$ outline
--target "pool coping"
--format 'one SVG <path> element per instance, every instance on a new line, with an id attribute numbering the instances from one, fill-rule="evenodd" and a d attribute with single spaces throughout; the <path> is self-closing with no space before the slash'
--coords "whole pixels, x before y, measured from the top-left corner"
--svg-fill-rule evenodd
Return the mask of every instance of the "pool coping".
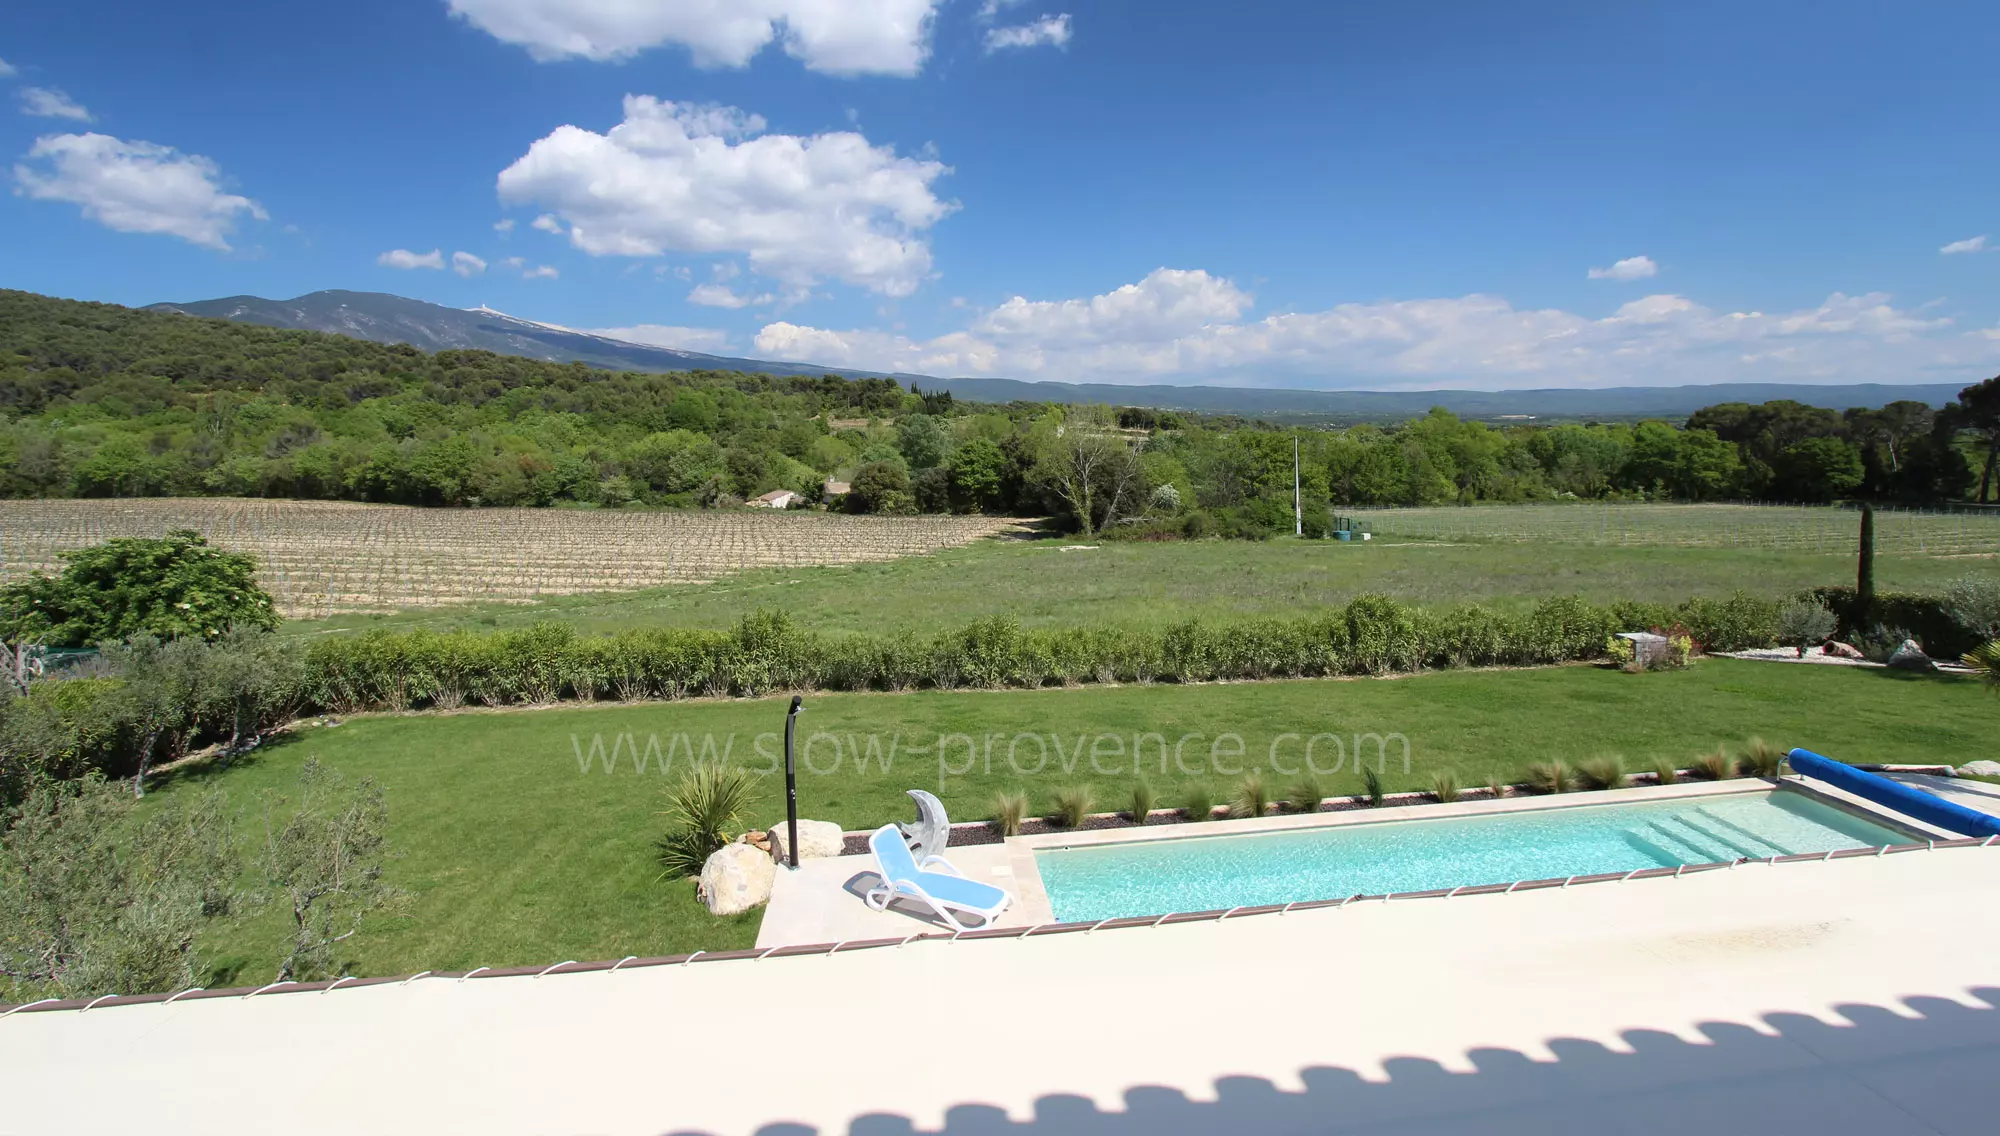
<path id="1" fill-rule="evenodd" d="M 1808 784 L 1800 777 L 1786 776 L 1773 779 L 1745 778 L 1509 798 L 1417 804 L 1305 814 L 1062 832 L 1011 837 L 1005 841 L 1016 890 L 1016 906 L 1021 917 L 1036 925 L 1057 922 L 1040 870 L 1038 851 L 1186 839 L 1256 835 L 1368 825 L 1542 812 L 1617 804 L 1726 797 L 1757 793 L 1796 792 L 1924 843 L 1961 839 L 1955 834 L 1915 821 L 1834 787 Z M 1512 885 L 1501 883 L 1455 891 L 1511 890 Z M 1728 866 L 1727 860 L 1686 868 Z M 1800 858 L 1817 860 L 1821 854 L 1811 853 Z"/>

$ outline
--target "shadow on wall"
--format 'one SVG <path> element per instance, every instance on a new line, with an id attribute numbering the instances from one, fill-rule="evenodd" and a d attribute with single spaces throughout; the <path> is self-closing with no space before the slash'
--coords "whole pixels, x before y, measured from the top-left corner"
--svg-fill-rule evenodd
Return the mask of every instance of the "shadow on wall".
<path id="1" fill-rule="evenodd" d="M 935 1131 L 953 1136 L 1192 1136 L 1196 1134 L 1393 1133 L 1397 1136 L 1687 1136 L 1962 1136 L 1992 1136 L 2000 1121 L 2000 989 L 1981 988 L 1970 993 L 1988 1006 L 1971 1007 L 1942 998 L 1911 998 L 1905 1014 L 1873 1005 L 1841 1005 L 1847 1023 L 1830 1024 L 1804 1014 L 1778 1013 L 1764 1018 L 1767 1032 L 1738 1023 L 1704 1023 L 1702 1045 L 1642 1028 L 1622 1034 L 1632 1053 L 1616 1052 L 1592 1041 L 1552 1040 L 1555 1061 L 1538 1060 L 1509 1049 L 1475 1049 L 1469 1055 L 1474 1072 L 1452 1072 L 1430 1059 L 1407 1057 L 1386 1060 L 1387 1081 L 1370 1081 L 1347 1069 L 1320 1067 L 1300 1070 L 1304 1091 L 1286 1091 L 1259 1077 L 1229 1077 L 1215 1082 L 1212 1101 L 1194 1101 L 1179 1087 L 1137 1086 L 1126 1089 L 1123 1111 L 1102 1111 L 1089 1099 L 1068 1094 L 1040 1097 L 1032 1120 L 1016 1121 L 989 1104 L 954 1105 L 942 1129 L 922 1129 L 904 1116 L 872 1113 L 853 1120 L 846 1136 L 904 1136 Z M 1300 1031 L 1340 1028 L 1338 1001 L 1327 999 L 1320 1019 L 1301 1013 Z M 758 1128 L 756 1136 L 834 1136 L 795 1123 Z"/>

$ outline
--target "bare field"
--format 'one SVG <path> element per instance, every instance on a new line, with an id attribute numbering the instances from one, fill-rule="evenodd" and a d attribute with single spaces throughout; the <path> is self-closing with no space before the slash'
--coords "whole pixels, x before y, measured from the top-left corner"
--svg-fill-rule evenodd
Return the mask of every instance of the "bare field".
<path id="1" fill-rule="evenodd" d="M 0 581 L 61 567 L 56 554 L 119 537 L 156 537 L 180 528 L 198 530 L 217 546 L 256 557 L 260 579 L 286 617 L 312 619 L 334 614 L 470 603 L 516 603 L 563 595 L 709 582 L 744 569 L 799 567 L 885 561 L 954 547 L 1021 526 L 1016 519 L 980 517 L 883 517 L 773 512 L 643 512 L 536 509 L 432 509 L 347 503 L 222 498 L 0 501 Z"/>
<path id="2" fill-rule="evenodd" d="M 1642 503 L 1577 503 L 1573 504 L 1496 505 L 1352 510 L 1378 534 L 1425 539 L 1658 547 L 1719 548 L 1819 553 L 1852 552 L 1858 543 L 1859 510 L 1833 506 Z M 1884 507 L 1876 511 L 1876 546 L 1879 553 L 1939 557 L 1983 557 L 2000 553 L 2000 511 L 1981 513 Z"/>

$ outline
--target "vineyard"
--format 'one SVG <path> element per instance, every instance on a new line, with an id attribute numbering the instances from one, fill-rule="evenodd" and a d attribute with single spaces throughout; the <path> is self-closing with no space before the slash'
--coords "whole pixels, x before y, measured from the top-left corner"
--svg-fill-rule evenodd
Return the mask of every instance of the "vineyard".
<path id="1" fill-rule="evenodd" d="M 1377 509 L 1356 512 L 1378 535 L 1433 540 L 1478 540 L 1507 542 L 1740 549 L 1837 553 L 1855 549 L 1860 515 L 1856 509 L 1831 506 L 1623 503 L 1573 504 Z M 2000 514 L 1881 507 L 1876 515 L 1876 548 L 1882 554 L 1932 556 L 1991 556 L 2000 553 Z"/>
<path id="2" fill-rule="evenodd" d="M 195 529 L 220 547 L 256 558 L 260 580 L 289 619 L 476 602 L 530 602 L 542 597 L 712 581 L 742 569 L 884 561 L 958 546 L 1020 525 L 1019 520 L 973 516 L 878 517 L 796 512 L 642 512 L 530 509 L 434 509 L 327 502 L 230 499 L 0 500 L 0 581 L 61 567 L 57 554 L 119 537 L 157 537 L 176 529 Z"/>

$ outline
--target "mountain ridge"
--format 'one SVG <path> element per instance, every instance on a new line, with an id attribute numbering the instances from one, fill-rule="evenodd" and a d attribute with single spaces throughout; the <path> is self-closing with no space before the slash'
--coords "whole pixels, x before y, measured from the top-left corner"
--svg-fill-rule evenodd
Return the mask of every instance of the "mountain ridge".
<path id="1" fill-rule="evenodd" d="M 1464 417 L 1497 420 L 1552 420 L 1678 418 L 1715 403 L 1790 399 L 1835 410 L 1879 406 L 1904 398 L 1938 405 L 1953 400 L 1962 384 L 1874 384 L 1810 385 L 1745 383 L 1671 387 L 1547 388 L 1498 391 L 1454 390 L 1390 391 L 1051 382 L 972 377 L 946 378 L 724 356 L 631 342 L 481 308 L 459 309 L 387 293 L 325 290 L 283 301 L 247 296 L 148 305 L 146 310 L 345 335 L 386 343 L 405 343 L 426 350 L 472 349 L 626 371 L 729 370 L 790 376 L 832 374 L 852 378 L 890 378 L 982 402 L 1096 402 L 1192 412 L 1335 422 L 1400 420 L 1442 406 Z"/>

